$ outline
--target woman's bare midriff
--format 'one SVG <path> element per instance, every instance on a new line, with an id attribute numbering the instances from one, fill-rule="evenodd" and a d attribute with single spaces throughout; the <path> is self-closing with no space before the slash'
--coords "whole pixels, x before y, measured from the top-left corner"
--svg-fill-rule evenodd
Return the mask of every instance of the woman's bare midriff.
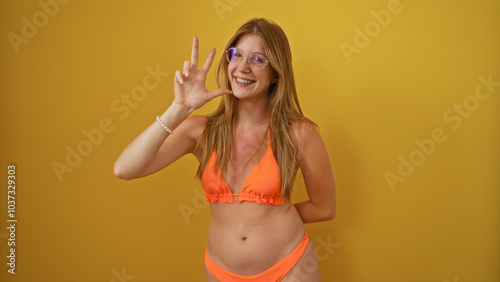
<path id="1" fill-rule="evenodd" d="M 287 203 L 278 206 L 274 205 L 257 204 L 252 202 L 245 202 L 235 203 L 211 203 L 211 222 L 209 230 L 208 247 L 208 254 L 215 263 L 229 271 L 241 275 L 255 275 L 268 269 L 285 257 L 296 248 L 304 236 L 305 228 L 301 219 L 293 204 Z"/>

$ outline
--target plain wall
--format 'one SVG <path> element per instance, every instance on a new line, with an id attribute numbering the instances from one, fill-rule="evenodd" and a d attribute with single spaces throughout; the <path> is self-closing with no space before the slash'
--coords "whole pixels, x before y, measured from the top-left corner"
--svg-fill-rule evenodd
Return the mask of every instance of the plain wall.
<path id="1" fill-rule="evenodd" d="M 128 143 L 167 109 L 173 99 L 173 75 L 190 57 L 192 37 L 195 33 L 200 41 L 200 62 L 204 61 L 211 47 L 217 47 L 217 62 L 227 41 L 242 23 L 255 16 L 274 19 L 285 31 L 290 41 L 299 98 L 305 115 L 317 123 L 329 153 L 337 186 L 338 217 L 332 221 L 305 225 L 312 239 L 316 243 L 322 280 L 343 282 L 500 281 L 499 111 L 500 107 L 500 1 L 473 1 L 296 1 L 228 0 L 206 1 L 61 1 L 6 1 L 0 2 L 0 90 L 1 162 L 4 176 L 0 196 L 0 281 L 204 281 L 203 261 L 211 215 L 199 182 L 194 177 L 198 164 L 194 156 L 186 156 L 167 169 L 142 179 L 126 182 L 113 176 L 113 163 Z M 16 275 L 8 274 L 7 171 L 7 165 L 16 165 Z M 294 202 L 307 199 L 300 173 L 295 186 Z M 218 98 L 193 114 L 206 114 L 217 108 Z M 207 88 L 215 89 L 213 66 L 207 78 Z"/>

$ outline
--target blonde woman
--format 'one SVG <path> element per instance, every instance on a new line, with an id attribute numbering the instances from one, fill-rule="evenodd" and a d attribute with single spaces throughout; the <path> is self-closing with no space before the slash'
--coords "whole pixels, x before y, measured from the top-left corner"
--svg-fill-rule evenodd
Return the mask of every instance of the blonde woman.
<path id="1" fill-rule="evenodd" d="M 327 151 L 315 125 L 302 114 L 295 87 L 289 43 L 283 30 L 276 24 L 267 19 L 251 19 L 240 27 L 227 44 L 216 70 L 218 90 L 208 91 L 205 86 L 206 75 L 216 54 L 213 48 L 202 68 L 198 68 L 198 38 L 194 36 L 191 60 L 184 63 L 183 72 L 176 71 L 174 82 L 175 98 L 171 106 L 134 140 L 121 154 L 115 164 L 114 172 L 117 177 L 128 180 L 152 174 L 168 166 L 184 155 L 190 153 L 196 156 L 200 163 L 197 174 L 206 193 L 206 199 L 210 204 L 212 218 L 205 258 L 206 281 L 320 281 L 314 245 L 305 231 L 304 223 L 332 220 L 336 214 L 335 185 Z M 290 199 L 295 177 L 300 167 L 310 200 L 293 204 Z M 215 112 L 207 116 L 188 116 L 194 111 L 218 96 L 223 96 Z"/>

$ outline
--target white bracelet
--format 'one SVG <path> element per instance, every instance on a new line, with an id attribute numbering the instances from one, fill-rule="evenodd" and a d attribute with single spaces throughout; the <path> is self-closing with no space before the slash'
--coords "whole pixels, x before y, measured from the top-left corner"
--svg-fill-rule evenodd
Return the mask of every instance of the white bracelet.
<path id="1" fill-rule="evenodd" d="M 156 119 L 162 126 L 165 130 L 171 134 L 173 134 L 173 131 L 168 128 L 161 120 L 159 116 L 157 116 Z"/>

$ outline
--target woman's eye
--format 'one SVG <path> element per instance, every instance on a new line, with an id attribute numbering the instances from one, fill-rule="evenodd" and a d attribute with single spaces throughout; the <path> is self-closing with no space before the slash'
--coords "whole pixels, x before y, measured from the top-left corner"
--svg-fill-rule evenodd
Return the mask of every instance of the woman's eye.
<path id="1" fill-rule="evenodd" d="M 254 56 L 253 61 L 256 63 L 260 64 L 264 62 L 264 59 L 262 57 L 258 56 Z"/>

